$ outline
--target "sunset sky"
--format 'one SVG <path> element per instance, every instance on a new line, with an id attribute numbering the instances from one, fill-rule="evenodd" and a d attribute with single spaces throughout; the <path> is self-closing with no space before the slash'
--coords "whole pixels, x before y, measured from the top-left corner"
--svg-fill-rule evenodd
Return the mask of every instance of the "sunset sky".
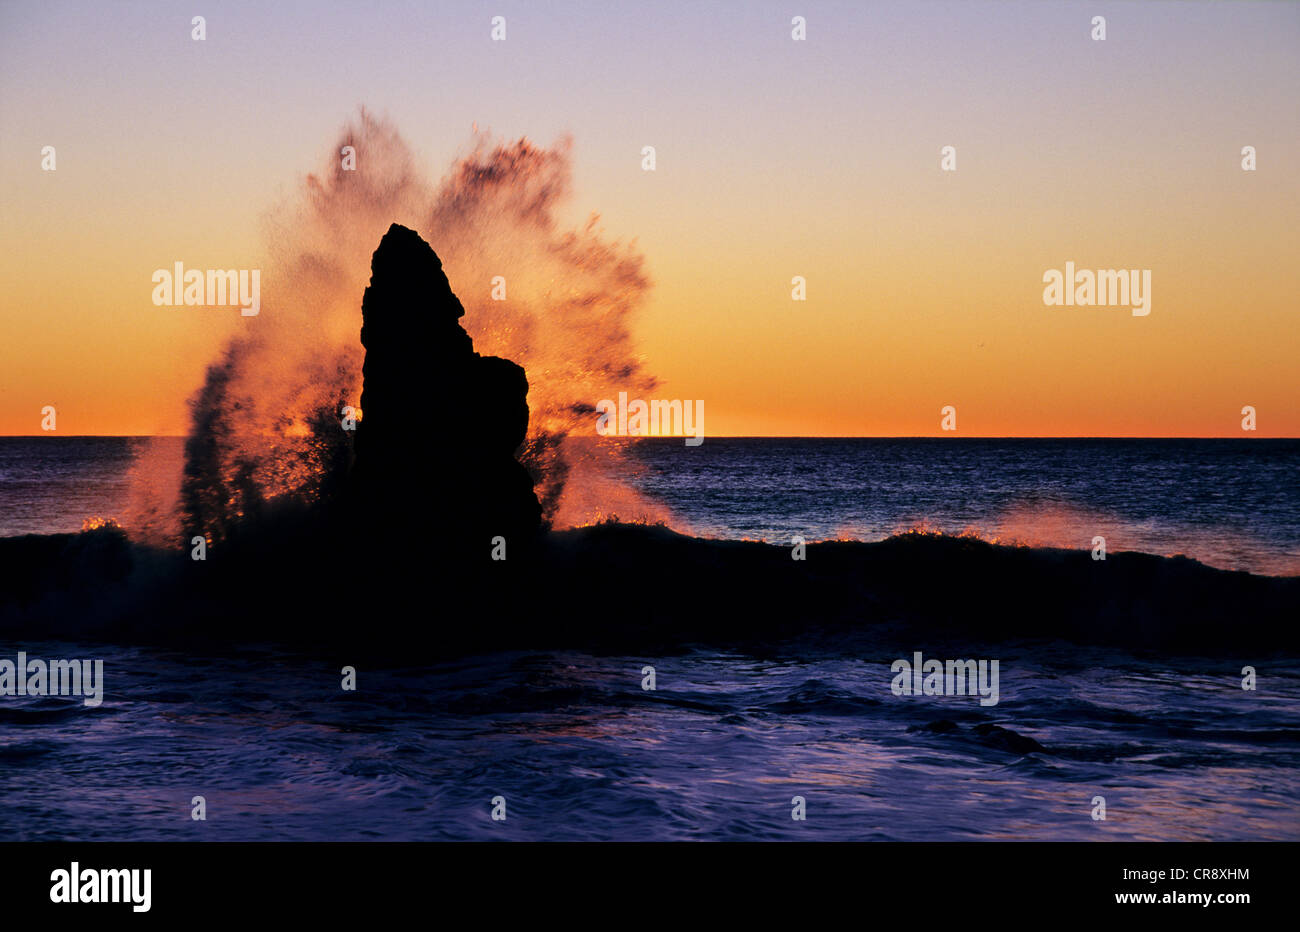
<path id="1" fill-rule="evenodd" d="M 39 434 L 43 405 L 57 406 L 60 434 L 184 433 L 188 398 L 226 339 L 257 322 L 230 308 L 156 307 L 151 300 L 155 268 L 261 268 L 266 212 L 295 191 L 360 105 L 391 118 L 434 180 L 468 147 L 475 124 L 502 139 L 573 140 L 574 182 L 565 220 L 576 228 L 595 210 L 610 239 L 635 240 L 653 285 L 634 325 L 638 353 L 661 382 L 656 397 L 705 400 L 708 435 L 940 435 L 940 408 L 956 405 L 959 436 L 1239 436 L 1243 404 L 1258 409 L 1258 436 L 1300 436 L 1300 3 L 562 3 L 223 3 L 212 0 L 164 13 L 147 3 L 54 3 L 0 4 L 0 434 Z M 1134 318 L 1126 307 L 1045 307 L 1042 274 L 1070 261 L 1081 268 L 1152 269 L 1151 315 Z M 507 41 L 490 40 L 492 15 L 507 17 Z M 940 171 L 940 149 L 957 147 L 957 171 Z M 791 16 L 807 18 L 807 41 L 791 41 Z M 41 170 L 42 146 L 57 148 L 57 171 Z M 191 40 L 191 16 L 206 17 L 207 40 Z M 657 147 L 657 171 L 641 171 L 644 145 Z M 794 275 L 807 278 L 807 301 L 790 300 Z M 1244 145 L 1257 148 L 1258 170 L 1241 170 Z M 1095 15 L 1106 17 L 1106 41 L 1089 38 Z"/>

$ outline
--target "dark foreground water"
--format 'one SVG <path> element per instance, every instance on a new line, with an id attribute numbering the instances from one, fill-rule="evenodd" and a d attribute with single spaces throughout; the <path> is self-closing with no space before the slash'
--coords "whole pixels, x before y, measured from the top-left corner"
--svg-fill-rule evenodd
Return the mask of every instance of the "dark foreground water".
<path id="1" fill-rule="evenodd" d="M 337 667 L 263 650 L 220 658 L 54 644 L 26 644 L 29 655 L 103 657 L 108 690 L 102 707 L 91 709 L 67 699 L 7 699 L 0 703 L 0 834 L 11 839 L 820 839 L 824 840 L 1029 839 L 1300 839 L 1300 665 L 1262 664 L 1260 691 L 1243 692 L 1235 664 L 1209 660 L 1166 664 L 1070 648 L 999 646 L 1001 702 L 990 708 L 964 697 L 899 698 L 891 693 L 889 663 L 834 655 L 766 659 L 709 651 L 664 658 L 505 654 L 419 669 L 359 672 L 357 693 L 342 692 Z M 207 822 L 191 820 L 191 800 L 199 794 L 207 800 Z M 656 666 L 657 690 L 642 690 L 642 667 Z M 790 818 L 794 796 L 806 799 L 806 822 Z M 1093 821 L 1094 796 L 1106 797 L 1107 820 Z M 505 798 L 506 821 L 492 821 L 492 799 Z"/>
<path id="2" fill-rule="evenodd" d="M 103 705 L 93 709 L 72 698 L 0 696 L 0 839 L 899 839 L 1300 839 L 1300 659 L 1270 657 L 1175 658 L 1043 643 L 931 644 L 922 636 L 905 651 L 864 642 L 742 651 L 698 649 L 661 657 L 505 653 L 401 670 L 359 669 L 357 692 L 339 689 L 344 656 L 328 663 L 265 647 L 209 657 L 134 647 L 41 642 L 0 643 L 0 660 L 17 657 L 102 659 L 106 683 Z M 642 444 L 640 485 L 703 534 L 778 540 L 855 536 L 871 539 L 920 523 L 947 530 L 1088 548 L 1094 535 L 1106 535 L 1110 548 L 1189 553 L 1212 564 L 1261 572 L 1295 572 L 1300 534 L 1300 443 L 1283 441 L 708 441 L 699 449 L 667 441 Z M 125 497 L 133 440 L 0 440 L 0 534 L 77 530 L 90 515 L 113 516 Z M 933 658 L 998 658 L 1000 702 L 983 708 L 974 697 L 899 697 L 890 692 L 890 662 L 915 650 Z M 463 621 L 431 607 L 411 623 Z M 1258 667 L 1258 690 L 1240 688 L 1244 664 Z M 207 822 L 189 818 L 194 796 L 206 797 Z M 790 819 L 795 796 L 806 800 L 807 821 Z M 645 665 L 655 667 L 656 691 L 641 688 Z M 493 798 L 505 799 L 506 821 L 491 819 Z M 1093 820 L 1096 796 L 1105 797 L 1106 821 Z"/>

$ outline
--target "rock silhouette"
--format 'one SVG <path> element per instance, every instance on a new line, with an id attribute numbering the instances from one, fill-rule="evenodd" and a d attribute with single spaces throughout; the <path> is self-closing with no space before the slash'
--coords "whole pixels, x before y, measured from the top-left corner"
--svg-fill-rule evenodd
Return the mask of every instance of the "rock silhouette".
<path id="1" fill-rule="evenodd" d="M 514 458 L 528 428 L 527 381 L 524 369 L 510 360 L 479 355 L 458 320 L 465 314 L 433 249 L 415 231 L 393 223 L 372 256 L 372 276 L 362 301 L 363 386 L 350 485 L 363 527 L 383 543 L 397 548 L 409 542 L 425 553 L 434 546 L 442 555 L 471 562 L 488 561 L 493 537 L 505 537 L 509 554 L 532 545 L 541 528 L 541 510 L 529 472 Z"/>

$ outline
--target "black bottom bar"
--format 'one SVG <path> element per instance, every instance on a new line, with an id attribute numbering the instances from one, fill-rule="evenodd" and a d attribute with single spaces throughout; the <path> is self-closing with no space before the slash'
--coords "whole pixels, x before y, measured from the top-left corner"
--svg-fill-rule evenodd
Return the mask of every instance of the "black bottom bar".
<path id="1" fill-rule="evenodd" d="M 130 920 L 325 914 L 395 918 L 413 909 L 440 912 L 457 905 L 497 918 L 519 910 L 536 921 L 553 912 L 624 918 L 634 925 L 689 918 L 695 910 L 736 914 L 816 910 L 838 903 L 860 917 L 897 915 L 943 919 L 987 915 L 990 909 L 1033 907 L 1041 918 L 1095 914 L 1185 917 L 1195 912 L 1229 921 L 1254 907 L 1287 908 L 1294 904 L 1295 889 L 1286 890 L 1300 846 L 1292 843 L 1154 843 L 1098 844 L 1065 843 L 679 844 L 225 844 L 12 843 L 0 845 L 0 884 L 6 917 L 31 914 L 90 921 L 115 915 Z M 74 902 L 68 875 L 74 862 L 81 881 Z M 104 870 L 138 872 L 109 875 Z"/>

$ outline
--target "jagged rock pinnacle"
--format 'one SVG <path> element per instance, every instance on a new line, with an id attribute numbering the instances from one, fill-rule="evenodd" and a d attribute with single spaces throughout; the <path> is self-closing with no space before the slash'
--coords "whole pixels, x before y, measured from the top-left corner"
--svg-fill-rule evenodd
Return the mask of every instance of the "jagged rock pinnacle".
<path id="1" fill-rule="evenodd" d="M 368 527 L 396 543 L 417 534 L 438 539 L 440 548 L 454 552 L 462 547 L 476 558 L 487 554 L 490 538 L 499 535 L 522 547 L 538 532 L 542 513 L 529 473 L 513 456 L 526 436 L 528 423 L 527 382 L 523 368 L 504 358 L 479 356 L 458 320 L 465 314 L 432 248 L 414 231 L 393 223 L 372 256 L 372 277 L 363 299 L 364 382 L 351 483 Z"/>

